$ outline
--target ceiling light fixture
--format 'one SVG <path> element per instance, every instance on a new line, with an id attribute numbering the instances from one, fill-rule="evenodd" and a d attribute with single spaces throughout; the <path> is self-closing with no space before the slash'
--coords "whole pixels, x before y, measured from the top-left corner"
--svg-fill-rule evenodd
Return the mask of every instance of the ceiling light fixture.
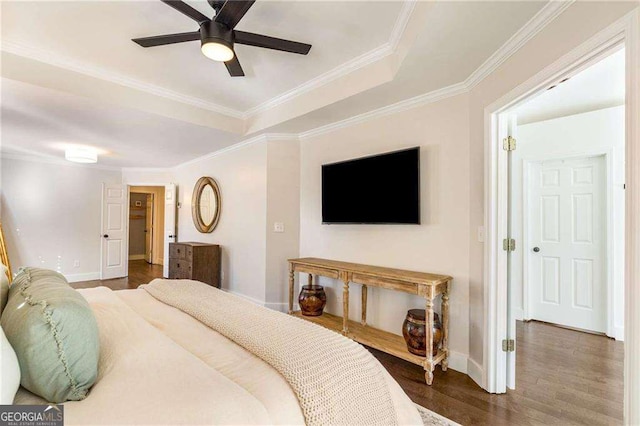
<path id="1" fill-rule="evenodd" d="M 215 61 L 224 62 L 231 60 L 234 56 L 233 50 L 221 43 L 213 42 L 209 42 L 202 44 L 201 49 L 202 53 L 207 57 Z"/>
<path id="2" fill-rule="evenodd" d="M 212 21 L 201 24 L 201 52 L 207 57 L 215 61 L 226 62 L 234 58 L 233 43 L 233 33 L 229 28 Z"/>
<path id="3" fill-rule="evenodd" d="M 65 151 L 65 159 L 72 162 L 83 163 L 97 163 L 97 159 L 98 155 L 96 150 L 91 148 L 86 148 L 75 147 L 71 148 L 67 148 Z"/>

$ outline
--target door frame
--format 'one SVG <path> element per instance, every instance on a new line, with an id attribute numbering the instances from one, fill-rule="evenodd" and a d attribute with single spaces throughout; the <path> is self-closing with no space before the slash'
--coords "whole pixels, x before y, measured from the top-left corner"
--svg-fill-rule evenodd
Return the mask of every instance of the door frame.
<path id="1" fill-rule="evenodd" d="M 614 323 L 614 278 L 613 274 L 614 256 L 610 255 L 613 251 L 614 239 L 613 232 L 613 195 L 611 189 L 613 182 L 613 149 L 597 149 L 578 152 L 570 152 L 549 156 L 533 156 L 522 160 L 522 168 L 523 172 L 522 181 L 522 244 L 520 245 L 523 249 L 522 268 L 522 297 L 523 319 L 530 320 L 531 302 L 528 269 L 531 252 L 525 248 L 530 247 L 529 238 L 530 240 L 528 223 L 529 219 L 530 175 L 532 164 L 548 161 L 582 158 L 604 157 L 605 168 L 604 173 L 605 180 L 604 182 L 606 206 L 605 217 L 605 232 L 606 236 L 605 245 L 605 259 L 604 264 L 606 280 L 606 313 L 607 333 L 608 337 L 616 337 Z"/>
<path id="2" fill-rule="evenodd" d="M 626 166 L 626 181 L 625 204 L 627 237 L 625 241 L 625 297 L 624 420 L 626 424 L 640 424 L 640 333 L 640 248 L 640 166 L 640 122 L 640 11 L 635 9 L 553 63 L 484 109 L 484 145 L 485 153 L 484 176 L 484 201 L 486 240 L 484 248 L 484 308 L 483 387 L 491 393 L 506 393 L 507 371 L 507 353 L 502 352 L 502 339 L 506 337 L 507 326 L 506 315 L 508 289 L 505 270 L 498 267 L 506 264 L 506 254 L 498 242 L 506 237 L 503 224 L 498 220 L 505 215 L 504 187 L 507 183 L 499 172 L 505 161 L 505 152 L 501 148 L 498 116 L 553 84 L 591 65 L 624 45 L 626 65 L 625 134 Z"/>
<path id="3" fill-rule="evenodd" d="M 161 187 L 165 188 L 165 195 L 163 201 L 165 204 L 165 218 L 166 216 L 166 205 L 167 199 L 166 190 L 167 186 L 171 185 L 175 185 L 176 191 L 173 195 L 176 208 L 179 208 L 179 204 L 177 198 L 177 185 L 172 182 L 161 183 L 157 182 L 147 182 L 129 181 L 124 184 L 127 186 L 127 193 L 129 194 L 131 190 L 131 187 L 147 186 L 150 187 Z M 163 255 L 163 273 L 165 275 L 165 278 L 169 276 L 164 272 L 168 268 L 169 260 L 168 248 L 166 246 Z M 166 224 L 165 222 L 162 232 L 163 236 L 162 241 L 163 246 L 167 238 L 166 233 Z M 127 203 L 127 215 L 129 215 L 129 203 Z M 126 271 L 128 277 L 128 263 L 127 261 Z M 175 214 L 177 219 L 177 210 Z M 127 233 L 127 242 L 129 237 Z M 174 237 L 175 240 L 175 234 Z"/>

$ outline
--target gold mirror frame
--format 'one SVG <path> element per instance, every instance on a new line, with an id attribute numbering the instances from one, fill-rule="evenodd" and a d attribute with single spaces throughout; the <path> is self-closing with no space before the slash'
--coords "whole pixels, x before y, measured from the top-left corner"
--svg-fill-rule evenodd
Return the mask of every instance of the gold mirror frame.
<path id="1" fill-rule="evenodd" d="M 220 192 L 219 188 L 216 181 L 213 178 L 204 176 L 200 178 L 195 185 L 192 198 L 192 217 L 197 230 L 202 233 L 211 233 L 217 226 L 220 216 L 222 206 Z M 209 225 L 203 221 L 200 206 L 202 194 L 208 184 L 212 187 L 216 203 L 216 211 L 212 221 Z"/>

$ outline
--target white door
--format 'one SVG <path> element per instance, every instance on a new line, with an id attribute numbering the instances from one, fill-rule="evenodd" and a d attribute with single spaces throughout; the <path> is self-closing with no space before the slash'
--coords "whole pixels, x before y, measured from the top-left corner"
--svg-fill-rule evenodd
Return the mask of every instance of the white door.
<path id="1" fill-rule="evenodd" d="M 528 285 L 530 318 L 597 332 L 606 332 L 606 278 L 605 263 L 606 219 L 605 164 L 604 156 L 532 163 L 530 169 L 530 212 L 528 220 L 530 246 L 526 258 L 529 275 Z"/>
<path id="2" fill-rule="evenodd" d="M 127 225 L 128 223 L 128 193 L 126 185 L 116 184 L 103 184 L 102 214 L 101 279 L 121 278 L 127 275 L 128 241 Z"/>
<path id="3" fill-rule="evenodd" d="M 176 218 L 177 196 L 177 189 L 175 184 L 167 184 L 165 187 L 165 215 L 164 250 L 163 273 L 164 278 L 169 278 L 169 244 L 172 242 L 176 242 Z"/>

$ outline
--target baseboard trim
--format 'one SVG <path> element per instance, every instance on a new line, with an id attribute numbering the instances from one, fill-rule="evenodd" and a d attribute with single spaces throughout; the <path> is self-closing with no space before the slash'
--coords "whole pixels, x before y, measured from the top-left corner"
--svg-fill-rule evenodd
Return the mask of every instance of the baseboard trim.
<path id="1" fill-rule="evenodd" d="M 88 281 L 99 280 L 100 278 L 100 272 L 91 272 L 91 273 L 69 274 L 63 274 L 69 283 L 84 281 Z"/>
<path id="2" fill-rule="evenodd" d="M 521 308 L 513 308 L 512 307 L 515 320 L 519 321 L 523 321 L 524 317 L 524 310 Z"/>
<path id="3" fill-rule="evenodd" d="M 265 306 L 266 304 L 265 302 L 243 294 L 233 290 L 229 289 L 221 289 L 224 291 L 237 296 L 253 303 L 260 306 Z"/>
<path id="4" fill-rule="evenodd" d="M 467 372 L 468 376 L 482 388 L 484 389 L 484 372 L 481 366 L 472 359 L 468 357 L 467 364 Z"/>
<path id="5" fill-rule="evenodd" d="M 264 306 L 270 309 L 278 311 L 284 313 L 288 313 L 288 303 L 279 303 L 265 302 Z M 294 308 L 293 306 L 294 311 L 299 310 L 300 310 L 299 305 L 295 304 L 294 303 Z"/>
<path id="6" fill-rule="evenodd" d="M 614 337 L 616 341 L 624 341 L 624 327 L 620 326 L 615 326 L 614 329 Z"/>
<path id="7" fill-rule="evenodd" d="M 133 255 L 129 255 L 128 259 L 131 260 L 144 260 L 146 259 L 146 255 L 144 254 L 137 254 Z"/>
<path id="8" fill-rule="evenodd" d="M 449 368 L 455 370 L 464 374 L 467 374 L 468 355 L 454 351 L 450 351 L 449 356 Z"/>

